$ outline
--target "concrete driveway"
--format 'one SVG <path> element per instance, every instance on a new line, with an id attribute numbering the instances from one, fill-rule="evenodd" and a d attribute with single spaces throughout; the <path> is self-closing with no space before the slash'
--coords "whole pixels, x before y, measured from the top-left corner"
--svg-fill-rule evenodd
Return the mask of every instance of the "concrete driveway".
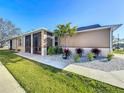
<path id="1" fill-rule="evenodd" d="M 124 59 L 124 54 L 115 54 L 113 55 L 119 58 Z"/>

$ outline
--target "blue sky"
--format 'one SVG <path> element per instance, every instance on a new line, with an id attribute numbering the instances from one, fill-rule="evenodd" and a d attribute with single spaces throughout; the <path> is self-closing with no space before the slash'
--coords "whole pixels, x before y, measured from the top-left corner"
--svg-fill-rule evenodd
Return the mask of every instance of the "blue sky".
<path id="1" fill-rule="evenodd" d="M 79 27 L 81 26 L 85 26 L 95 24 L 107 25 L 112 24 L 124 24 L 124 4 L 124 0 L 0 0 L 0 17 L 3 17 L 4 19 L 11 20 L 16 26 L 21 28 L 23 32 L 42 27 L 48 28 L 50 30 L 54 30 L 57 24 L 65 23 L 70 22 L 73 24 L 71 25 L 75 25 Z M 121 38 L 124 38 L 124 25 L 122 27 L 117 30 L 114 34 L 117 38 L 117 34 L 119 33 Z"/>

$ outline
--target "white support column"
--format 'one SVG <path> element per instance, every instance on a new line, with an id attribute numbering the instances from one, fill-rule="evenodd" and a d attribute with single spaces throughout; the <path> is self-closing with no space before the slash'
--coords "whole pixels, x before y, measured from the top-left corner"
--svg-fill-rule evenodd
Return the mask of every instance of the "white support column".
<path id="1" fill-rule="evenodd" d="M 31 34 L 31 54 L 33 54 L 33 34 Z"/>
<path id="2" fill-rule="evenodd" d="M 18 50 L 18 46 L 16 45 L 18 45 L 17 41 L 17 37 L 15 40 L 16 44 L 15 49 L 16 53 Z"/>
<path id="3" fill-rule="evenodd" d="M 53 46 L 55 46 L 55 36 L 53 36 L 52 39 Z"/>
<path id="4" fill-rule="evenodd" d="M 10 49 L 10 41 L 9 39 L 7 46 L 8 44 L 8 49 Z M 1 47 L 1 42 L 0 45 Z"/>
<path id="5" fill-rule="evenodd" d="M 41 54 L 43 57 L 44 53 L 44 31 L 41 31 Z"/>
<path id="6" fill-rule="evenodd" d="M 25 52 L 25 36 L 21 37 L 23 38 L 23 52 Z"/>

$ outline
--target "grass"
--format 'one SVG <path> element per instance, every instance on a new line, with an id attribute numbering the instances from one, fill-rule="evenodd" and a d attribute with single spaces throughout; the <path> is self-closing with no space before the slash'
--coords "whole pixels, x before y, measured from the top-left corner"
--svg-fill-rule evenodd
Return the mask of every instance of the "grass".
<path id="1" fill-rule="evenodd" d="M 34 61 L 26 59 L 22 57 L 18 56 L 12 52 L 5 50 L 0 50 L 0 60 L 7 68 L 12 74 L 15 78 L 28 93 L 124 93 L 124 90 L 107 84 L 91 79 L 90 79 L 86 77 L 80 76 L 76 74 L 65 71 L 58 69 L 57 69 L 53 67 L 42 64 L 40 64 Z"/>
<path id="2" fill-rule="evenodd" d="M 124 50 L 117 49 L 113 51 L 113 53 L 118 54 L 124 54 Z"/>

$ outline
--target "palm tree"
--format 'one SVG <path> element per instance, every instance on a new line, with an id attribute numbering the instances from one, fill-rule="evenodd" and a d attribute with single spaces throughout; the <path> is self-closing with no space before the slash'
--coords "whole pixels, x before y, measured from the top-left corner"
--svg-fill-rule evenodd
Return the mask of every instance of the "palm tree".
<path id="1" fill-rule="evenodd" d="M 54 33 L 55 37 L 58 37 L 58 46 L 60 46 L 60 38 L 64 36 L 63 29 L 63 25 L 57 25 L 57 29 L 54 30 Z"/>
<path id="2" fill-rule="evenodd" d="M 61 24 L 56 27 L 58 28 L 54 30 L 54 35 L 58 37 L 59 38 L 59 42 L 60 42 L 60 38 L 63 37 L 65 38 L 65 48 L 66 46 L 66 40 L 68 36 L 73 36 L 75 33 L 77 29 L 77 26 L 71 27 L 71 23 L 66 23 L 68 24 L 63 25 L 65 24 Z M 59 44 L 60 46 L 60 43 Z"/>

